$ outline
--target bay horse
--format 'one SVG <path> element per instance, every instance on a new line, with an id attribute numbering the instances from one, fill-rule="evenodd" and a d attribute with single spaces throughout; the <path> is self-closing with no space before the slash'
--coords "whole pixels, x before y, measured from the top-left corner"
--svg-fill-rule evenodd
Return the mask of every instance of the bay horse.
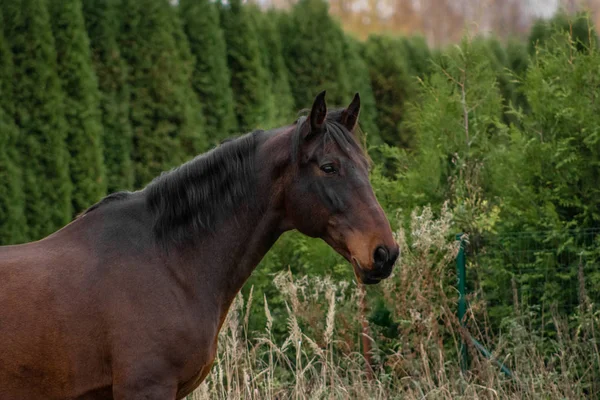
<path id="1" fill-rule="evenodd" d="M 141 191 L 110 194 L 57 232 L 37 242 L 0 247 L 0 399 L 83 399 L 152 400 L 181 399 L 194 390 L 208 374 L 216 353 L 218 334 L 232 301 L 259 262 L 282 233 L 294 229 L 312 237 L 321 238 L 351 263 L 358 281 L 372 285 L 389 276 L 399 252 L 388 221 L 373 192 L 368 175 L 368 159 L 355 133 L 360 107 L 358 93 L 347 108 L 327 112 L 324 91 L 317 96 L 308 115 L 288 126 L 268 131 L 257 131 L 232 140 L 155 179 Z"/>

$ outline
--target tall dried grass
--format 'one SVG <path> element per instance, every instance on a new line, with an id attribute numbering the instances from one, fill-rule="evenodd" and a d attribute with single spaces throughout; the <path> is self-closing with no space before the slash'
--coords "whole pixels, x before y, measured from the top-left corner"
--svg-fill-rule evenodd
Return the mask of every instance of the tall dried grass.
<path id="1" fill-rule="evenodd" d="M 527 328 L 526 315 L 519 315 L 508 322 L 501 336 L 490 337 L 485 328 L 476 324 L 472 317 L 468 329 L 514 372 L 513 379 L 502 375 L 496 364 L 481 356 L 471 347 L 471 367 L 466 373 L 461 372 L 458 357 L 461 338 L 467 338 L 455 315 L 457 297 L 453 264 L 458 248 L 451 231 L 451 213 L 446 207 L 437 219 L 429 208 L 413 213 L 409 231 L 401 229 L 396 234 L 401 248 L 401 257 L 393 275 L 378 287 L 367 291 L 379 291 L 395 321 L 399 321 L 397 337 L 390 339 L 376 329 L 365 332 L 361 326 L 360 299 L 365 290 L 347 282 L 334 282 L 327 278 L 294 277 L 287 271 L 275 276 L 274 283 L 286 300 L 287 336 L 279 341 L 273 333 L 273 318 L 266 297 L 263 310 L 252 308 L 252 290 L 247 300 L 238 295 L 220 334 L 218 354 L 210 376 L 189 398 L 194 399 L 453 399 L 461 398 L 560 399 L 598 398 L 600 392 L 597 367 L 600 363 L 597 334 L 600 326 L 600 313 L 589 303 L 579 317 L 581 322 L 575 332 L 555 316 L 559 331 L 548 352 L 548 343 Z M 265 312 L 267 322 L 263 332 L 248 332 L 248 317 L 250 312 Z M 362 351 L 365 337 L 369 345 L 371 366 L 366 364 Z"/>

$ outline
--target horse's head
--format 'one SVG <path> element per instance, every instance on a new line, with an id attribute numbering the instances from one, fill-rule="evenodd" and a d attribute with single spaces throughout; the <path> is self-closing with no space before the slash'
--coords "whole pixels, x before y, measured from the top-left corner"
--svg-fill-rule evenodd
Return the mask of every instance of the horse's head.
<path id="1" fill-rule="evenodd" d="M 399 254 L 399 248 L 393 237 L 389 222 L 375 196 L 369 180 L 369 164 L 365 153 L 355 133 L 360 107 L 360 99 L 357 93 L 348 108 L 327 113 L 324 91 L 316 97 L 309 116 L 298 121 L 294 138 L 292 171 L 285 193 L 285 210 L 290 226 L 309 236 L 321 238 L 352 264 L 357 278 L 361 282 L 367 284 L 377 283 L 391 274 L 393 266 Z"/>

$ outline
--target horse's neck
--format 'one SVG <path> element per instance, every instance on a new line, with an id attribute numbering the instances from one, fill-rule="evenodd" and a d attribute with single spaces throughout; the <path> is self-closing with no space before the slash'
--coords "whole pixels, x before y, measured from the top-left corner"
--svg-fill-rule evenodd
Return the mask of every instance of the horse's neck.
<path id="1" fill-rule="evenodd" d="M 250 224 L 243 228 L 240 226 L 240 233 L 236 238 L 237 240 L 226 245 L 224 251 L 233 251 L 233 257 L 231 257 L 229 265 L 224 265 L 227 286 L 227 292 L 231 300 L 237 294 L 256 267 L 272 246 L 280 235 L 279 225 L 280 217 L 270 210 L 260 216 L 257 222 Z"/>
<path id="2" fill-rule="evenodd" d="M 213 234 L 205 236 L 198 245 L 185 251 L 184 258 L 189 261 L 194 279 L 203 288 L 209 287 L 216 297 L 215 301 L 223 306 L 226 311 L 233 300 L 253 271 L 284 230 L 282 226 L 283 212 L 281 207 L 283 203 L 280 180 L 272 174 L 282 162 L 290 162 L 283 159 L 275 160 L 271 157 L 276 147 L 287 146 L 287 140 L 274 140 L 273 143 L 263 143 L 261 150 L 266 157 L 257 157 L 263 161 L 258 171 L 260 177 L 257 181 L 258 186 L 256 192 L 258 197 L 251 208 L 241 205 L 234 215 L 218 227 Z M 265 159 L 272 160 L 265 163 Z"/>
<path id="3" fill-rule="evenodd" d="M 214 234 L 208 235 L 199 242 L 196 247 L 185 250 L 183 256 L 177 259 L 178 265 L 171 266 L 178 269 L 178 274 L 182 274 L 181 284 L 189 290 L 197 300 L 205 304 L 213 304 L 222 321 L 232 302 L 261 260 L 275 242 L 281 233 L 279 229 L 279 217 L 274 213 L 268 210 L 256 215 L 250 213 L 243 213 L 217 229 Z"/>

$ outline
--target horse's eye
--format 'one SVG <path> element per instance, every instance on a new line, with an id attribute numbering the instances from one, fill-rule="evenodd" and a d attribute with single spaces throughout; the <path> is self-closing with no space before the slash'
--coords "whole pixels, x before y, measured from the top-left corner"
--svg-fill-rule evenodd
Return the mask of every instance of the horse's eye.
<path id="1" fill-rule="evenodd" d="M 338 172 L 333 164 L 325 164 L 320 167 L 322 171 L 328 174 L 332 174 L 336 172 Z"/>

